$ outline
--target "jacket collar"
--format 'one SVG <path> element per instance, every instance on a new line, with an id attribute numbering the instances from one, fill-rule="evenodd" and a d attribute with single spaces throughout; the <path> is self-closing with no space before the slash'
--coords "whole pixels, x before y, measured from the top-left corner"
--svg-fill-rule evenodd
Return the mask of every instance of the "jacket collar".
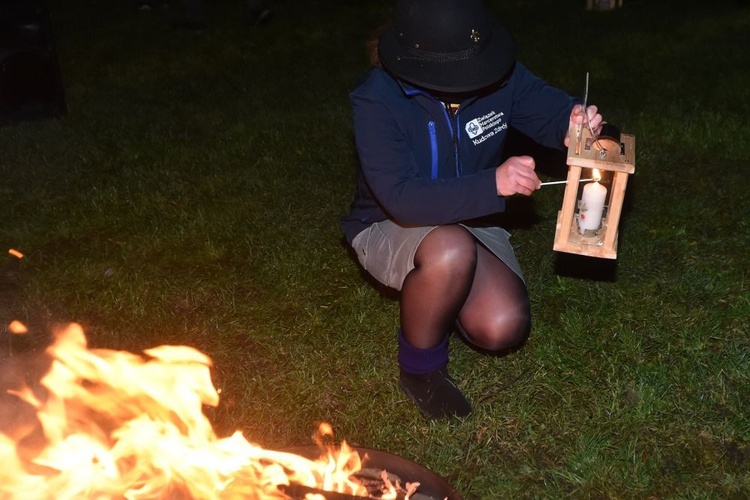
<path id="1" fill-rule="evenodd" d="M 443 103 L 439 99 L 426 90 L 422 88 L 414 86 L 400 79 L 394 77 L 393 75 L 389 74 L 390 77 L 394 79 L 399 86 L 404 95 L 409 98 L 422 95 L 433 101 Z M 464 100 L 460 103 L 461 107 L 464 107 L 477 99 L 477 98 L 473 96 Z"/>

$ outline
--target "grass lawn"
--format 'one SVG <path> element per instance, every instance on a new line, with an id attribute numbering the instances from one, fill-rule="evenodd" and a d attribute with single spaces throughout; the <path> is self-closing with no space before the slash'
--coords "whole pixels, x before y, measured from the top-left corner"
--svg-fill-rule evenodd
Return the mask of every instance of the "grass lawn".
<path id="1" fill-rule="evenodd" d="M 523 497 L 624 498 L 747 498 L 750 494 L 750 181 L 750 68 L 745 47 L 750 37 L 750 10 L 733 0 L 666 2 L 631 1 L 615 12 L 585 12 L 583 1 L 487 1 L 516 37 L 521 61 L 549 82 L 580 96 L 587 71 L 591 74 L 589 101 L 600 106 L 606 119 L 637 138 L 636 174 L 630 177 L 616 261 L 563 255 L 552 251 L 556 216 L 562 202 L 563 187 L 545 187 L 529 199 L 513 199 L 503 216 L 530 287 L 534 324 L 531 340 L 519 352 L 502 358 L 481 356 L 456 340 L 451 345 L 452 372 L 476 410 L 465 422 L 425 421 L 397 386 L 396 343 L 398 301 L 364 279 L 344 244 L 337 224 L 352 199 L 356 164 L 347 94 L 367 69 L 363 40 L 390 14 L 392 2 L 315 0 L 276 2 L 273 22 L 255 30 L 242 25 L 243 6 L 234 0 L 206 1 L 208 31 L 196 36 L 170 27 L 180 4 L 143 13 L 125 0 L 48 0 L 69 111 L 62 117 L 0 127 L 0 324 L 19 319 L 31 328 L 28 336 L 1 335 L 3 363 L 46 346 L 53 324 L 81 322 L 92 346 L 136 351 L 163 344 L 188 344 L 211 356 L 222 403 L 206 411 L 221 436 L 239 429 L 254 442 L 273 449 L 309 444 L 317 422 L 328 421 L 342 440 L 407 457 L 441 474 L 470 500 Z M 565 176 L 564 155 L 535 150 L 544 181 Z M 10 247 L 26 254 L 21 261 L 5 252 Z"/>

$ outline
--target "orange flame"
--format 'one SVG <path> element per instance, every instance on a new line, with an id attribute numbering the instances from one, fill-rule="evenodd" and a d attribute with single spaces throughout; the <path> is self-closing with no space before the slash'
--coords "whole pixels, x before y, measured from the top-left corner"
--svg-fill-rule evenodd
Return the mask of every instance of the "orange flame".
<path id="1" fill-rule="evenodd" d="M 599 182 L 601 179 L 601 174 L 599 170 L 599 169 L 594 168 L 593 170 L 592 168 L 592 178 L 597 182 Z"/>
<path id="2" fill-rule="evenodd" d="M 218 438 L 202 410 L 202 405 L 216 406 L 220 398 L 210 379 L 211 359 L 187 346 L 163 346 L 145 350 L 146 357 L 122 351 L 88 349 L 82 327 L 74 324 L 56 333 L 56 340 L 47 351 L 53 361 L 40 383 L 49 394 L 43 399 L 27 387 L 12 392 L 35 409 L 44 439 L 42 448 L 31 450 L 23 441 L 29 435 L 13 438 L 0 432 L 0 498 L 70 499 L 75 498 L 98 498 L 152 499 L 163 498 L 229 499 L 284 499 L 283 486 L 293 484 L 353 495 L 368 496 L 367 490 L 350 476 L 361 468 L 360 456 L 343 443 L 338 450 L 330 446 L 327 455 L 312 461 L 290 453 L 268 450 L 252 444 L 238 431 L 226 438 Z M 318 431 L 324 438 L 333 432 L 325 423 Z M 396 491 L 392 488 L 383 498 L 396 498 Z"/>
<path id="3" fill-rule="evenodd" d="M 9 324 L 7 328 L 10 333 L 18 335 L 22 335 L 28 333 L 28 328 L 21 322 L 17 320 L 13 320 Z"/>

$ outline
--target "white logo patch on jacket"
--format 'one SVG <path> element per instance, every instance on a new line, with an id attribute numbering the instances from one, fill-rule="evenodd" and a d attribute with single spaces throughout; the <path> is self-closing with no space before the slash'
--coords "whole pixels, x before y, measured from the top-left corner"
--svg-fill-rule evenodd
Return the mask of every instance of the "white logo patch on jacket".
<path id="1" fill-rule="evenodd" d="M 501 131 L 507 129 L 508 125 L 503 119 L 504 113 L 500 112 L 490 111 L 490 112 L 467 122 L 465 129 L 468 136 L 472 141 L 474 145 L 479 145 Z"/>

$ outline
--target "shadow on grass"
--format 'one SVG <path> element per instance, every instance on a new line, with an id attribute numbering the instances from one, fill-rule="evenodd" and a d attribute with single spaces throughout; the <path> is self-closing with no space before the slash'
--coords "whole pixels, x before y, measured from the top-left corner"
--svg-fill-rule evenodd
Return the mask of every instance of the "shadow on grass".
<path id="1" fill-rule="evenodd" d="M 556 256 L 555 267 L 555 274 L 564 277 L 597 281 L 613 282 L 616 281 L 617 269 L 617 260 L 590 257 L 579 255 L 563 253 L 558 252 Z"/>

